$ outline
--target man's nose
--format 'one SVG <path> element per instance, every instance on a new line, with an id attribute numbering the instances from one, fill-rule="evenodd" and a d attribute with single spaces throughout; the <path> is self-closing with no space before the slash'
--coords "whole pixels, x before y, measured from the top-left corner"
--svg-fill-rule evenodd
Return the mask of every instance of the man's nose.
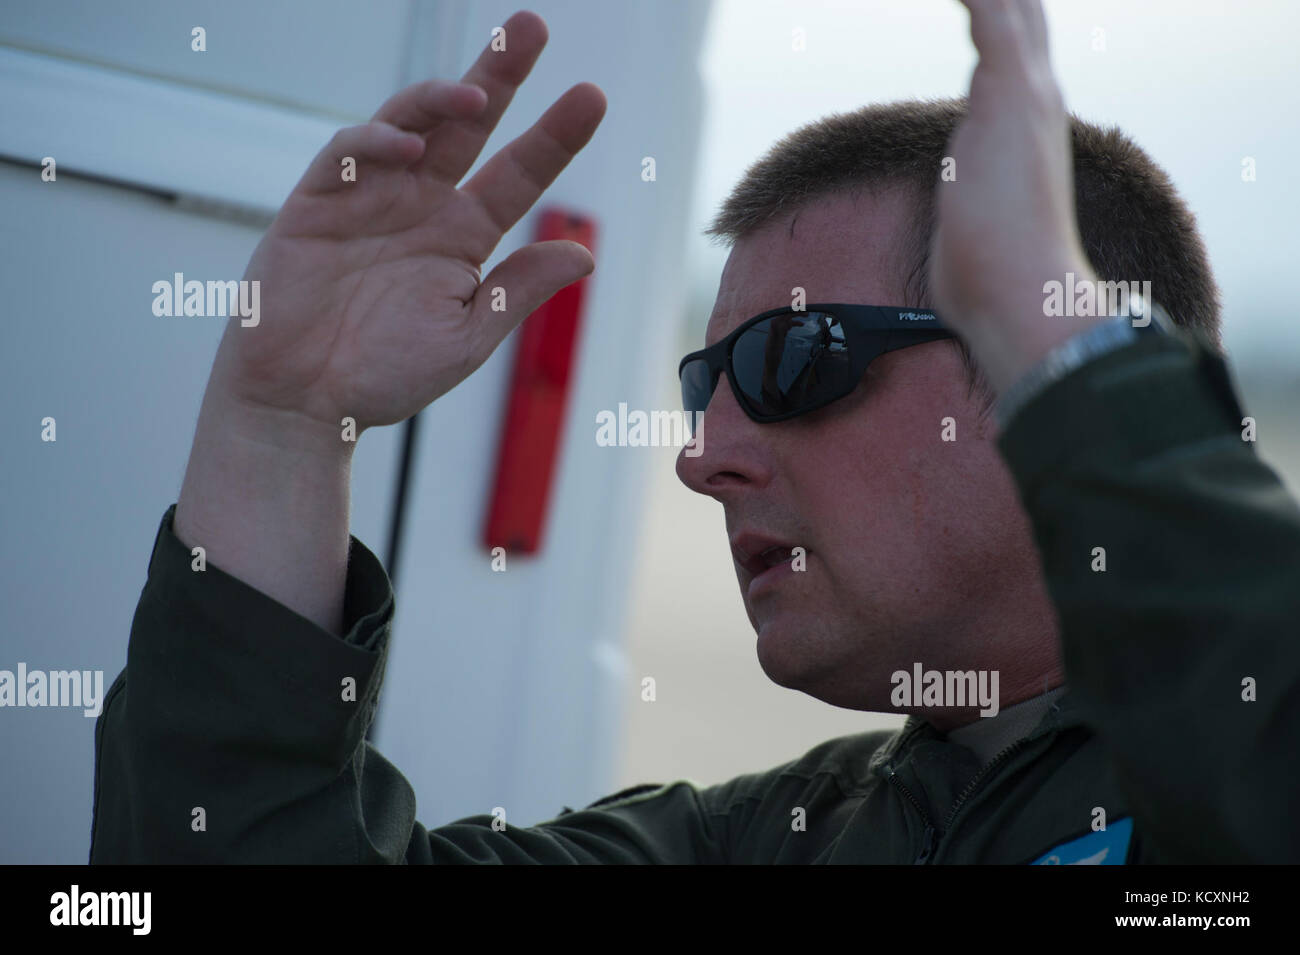
<path id="1" fill-rule="evenodd" d="M 684 447 L 677 456 L 676 471 L 679 478 L 691 490 L 723 500 L 728 492 L 743 487 L 766 484 L 772 471 L 766 463 L 763 426 L 751 420 L 738 404 L 724 374 L 719 380 L 705 413 L 697 418 L 694 445 Z"/>

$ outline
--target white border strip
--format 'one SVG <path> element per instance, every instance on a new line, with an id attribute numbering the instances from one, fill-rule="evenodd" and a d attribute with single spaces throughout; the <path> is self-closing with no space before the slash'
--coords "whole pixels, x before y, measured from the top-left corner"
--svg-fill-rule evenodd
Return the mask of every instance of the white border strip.
<path id="1" fill-rule="evenodd" d="M 217 204 L 274 215 L 309 163 L 338 127 L 334 122 L 285 109 L 0 46 L 0 155 L 39 165 L 45 156 L 54 156 L 59 171 L 78 172 Z"/>

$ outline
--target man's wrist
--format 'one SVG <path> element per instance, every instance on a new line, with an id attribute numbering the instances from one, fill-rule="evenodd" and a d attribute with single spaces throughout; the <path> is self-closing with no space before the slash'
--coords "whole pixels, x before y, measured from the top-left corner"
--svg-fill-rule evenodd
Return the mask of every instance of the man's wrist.
<path id="1" fill-rule="evenodd" d="M 298 414 L 242 405 L 211 384 L 204 399 L 173 522 L 173 532 L 184 545 L 205 547 L 206 560 L 335 634 L 341 633 L 343 593 L 346 581 L 350 468 L 355 442 L 345 439 L 343 428 L 334 429 Z"/>
<path id="2" fill-rule="evenodd" d="M 1110 318 L 1106 316 L 1075 318 L 1048 317 L 1033 315 L 1029 319 L 1006 323 L 979 336 L 969 335 L 967 339 L 971 352 L 995 393 L 1000 396 L 1007 392 L 1050 353 L 1072 338 L 1109 322 Z"/>
<path id="3" fill-rule="evenodd" d="M 1025 378 L 1042 378 L 1049 355 L 1054 355 L 1051 365 L 1059 370 L 1064 355 L 1075 356 L 1083 340 L 1088 350 L 1105 345 L 1105 351 L 1127 342 L 1129 336 L 1117 330 L 1116 317 L 1125 316 L 1133 321 L 1129 331 L 1151 325 L 1152 303 L 1128 291 L 1129 282 L 1103 283 L 1082 255 L 1070 255 L 1057 259 L 1059 265 L 1047 270 L 1023 267 L 1020 280 L 1008 284 L 1020 290 L 1015 297 L 1003 297 L 993 305 L 986 304 L 952 324 L 964 340 L 992 390 L 1000 399 L 1015 388 L 1017 400 L 1001 402 L 1005 408 L 1022 402 Z M 1166 315 L 1164 322 L 1165 331 L 1170 326 Z"/>
<path id="4" fill-rule="evenodd" d="M 1048 290 L 1055 285 L 1075 287 L 1098 286 L 1097 278 L 1082 251 L 1061 249 L 1039 260 L 1038 264 L 1022 263 L 1013 275 L 1003 280 L 1001 292 L 992 296 L 989 289 L 979 305 L 955 309 L 962 319 L 951 323 L 965 341 L 989 385 L 999 395 L 1006 391 L 1047 354 L 1070 338 L 1108 320 L 1110 311 L 1098 315 L 1076 314 L 1074 308 L 1057 309 Z"/>
<path id="5" fill-rule="evenodd" d="M 1158 334 L 1171 332 L 1174 326 L 1164 310 L 1154 302 L 1137 302 L 1138 309 L 1124 309 L 1121 313 L 1097 322 L 1071 336 L 1048 352 L 1027 370 L 1009 387 L 1001 390 L 995 406 L 995 416 L 1003 431 L 1021 409 L 1052 384 L 1084 365 L 1110 352 L 1131 344 L 1137 340 L 1141 329 Z"/>

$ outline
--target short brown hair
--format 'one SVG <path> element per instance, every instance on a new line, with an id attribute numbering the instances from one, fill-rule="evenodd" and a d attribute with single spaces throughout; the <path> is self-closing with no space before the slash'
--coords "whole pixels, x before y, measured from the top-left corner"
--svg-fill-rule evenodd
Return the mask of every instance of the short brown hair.
<path id="1" fill-rule="evenodd" d="M 899 277 L 907 300 L 896 304 L 923 307 L 929 304 L 928 273 L 929 246 L 935 222 L 934 192 L 951 134 L 966 113 L 967 101 L 963 99 L 915 100 L 870 106 L 825 117 L 787 134 L 745 172 L 704 234 L 732 244 L 775 218 L 798 210 L 810 200 L 852 189 L 897 186 L 914 191 L 918 205 L 915 228 L 903 240 L 904 274 Z M 1194 218 L 1164 171 L 1117 127 L 1104 128 L 1069 115 L 1073 151 L 1077 219 L 1083 247 L 1099 279 L 1109 281 L 1151 280 L 1153 298 L 1164 307 L 1177 325 L 1196 329 L 1221 350 L 1219 295 Z M 963 341 L 957 340 L 972 389 L 984 393 L 986 411 L 992 395 Z"/>

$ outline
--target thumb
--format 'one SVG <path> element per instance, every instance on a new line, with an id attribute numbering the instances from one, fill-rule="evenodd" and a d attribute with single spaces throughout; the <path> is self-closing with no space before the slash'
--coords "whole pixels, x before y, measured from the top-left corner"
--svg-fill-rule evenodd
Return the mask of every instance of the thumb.
<path id="1" fill-rule="evenodd" d="M 567 240 L 549 240 L 531 244 L 514 252 L 495 267 L 481 282 L 471 302 L 472 320 L 482 328 L 488 340 L 499 343 L 530 314 L 562 288 L 591 273 L 594 269 L 594 260 L 590 252 L 579 243 Z"/>

